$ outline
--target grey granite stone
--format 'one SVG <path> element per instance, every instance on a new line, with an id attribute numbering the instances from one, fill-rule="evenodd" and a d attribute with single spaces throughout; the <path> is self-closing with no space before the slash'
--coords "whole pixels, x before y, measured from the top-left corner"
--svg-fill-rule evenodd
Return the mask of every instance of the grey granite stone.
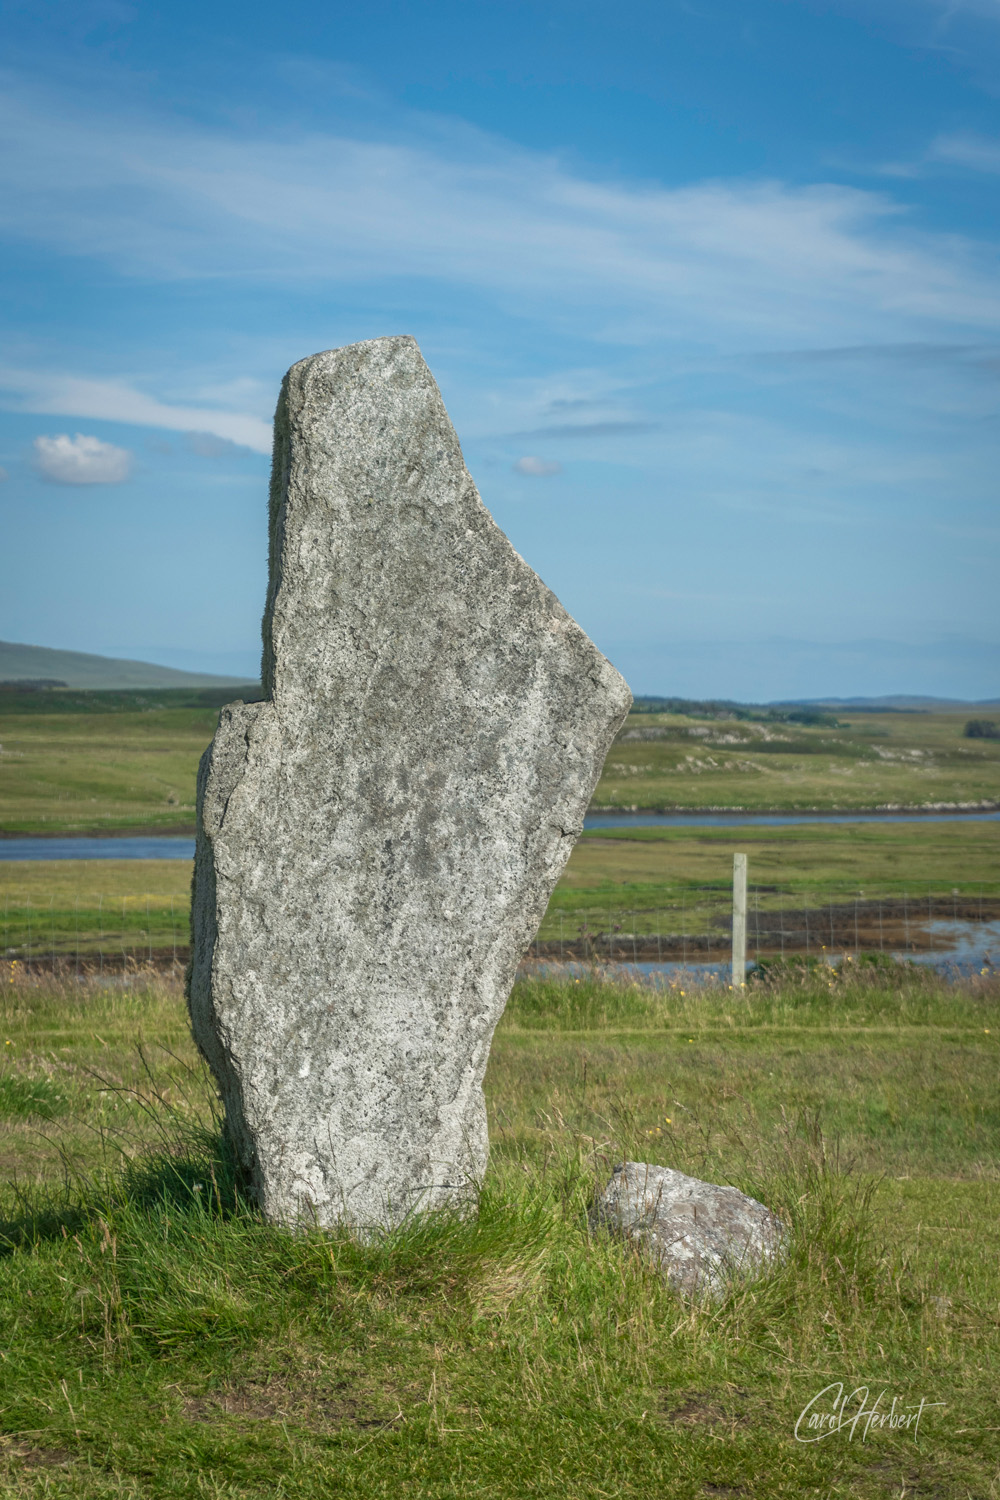
<path id="1" fill-rule="evenodd" d="M 227 706 L 200 769 L 189 1000 L 194 1034 L 219 1083 L 229 1132 L 267 1216 L 284 1223 L 391 1225 L 416 1210 L 468 1201 L 484 1171 L 488 1147 L 482 1081 L 492 1037 L 515 975 L 581 827 L 608 748 L 631 703 L 625 683 L 503 536 L 479 498 L 435 383 L 411 337 L 375 340 L 308 358 L 288 371 L 276 414 L 263 672 L 266 702 Z"/>
<path id="2" fill-rule="evenodd" d="M 628 1161 L 614 1170 L 610 1182 L 595 1202 L 591 1220 L 631 1240 L 652 1254 L 673 1286 L 682 1293 L 718 1297 L 734 1275 L 758 1274 L 782 1254 L 788 1237 L 780 1220 L 765 1206 L 731 1186 L 717 1186 L 665 1167 Z"/>

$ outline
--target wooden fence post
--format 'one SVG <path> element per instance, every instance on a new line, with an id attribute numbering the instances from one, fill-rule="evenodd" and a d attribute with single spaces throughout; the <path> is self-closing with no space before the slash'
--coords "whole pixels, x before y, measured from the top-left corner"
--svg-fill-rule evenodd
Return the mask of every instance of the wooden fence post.
<path id="1" fill-rule="evenodd" d="M 746 976 L 746 924 L 747 902 L 747 854 L 735 853 L 733 857 L 733 913 L 732 936 L 732 983 L 734 988 L 744 988 Z"/>

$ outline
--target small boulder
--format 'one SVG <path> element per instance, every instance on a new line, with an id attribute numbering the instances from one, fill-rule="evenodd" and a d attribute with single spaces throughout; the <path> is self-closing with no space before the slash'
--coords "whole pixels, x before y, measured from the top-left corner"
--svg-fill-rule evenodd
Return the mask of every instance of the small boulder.
<path id="1" fill-rule="evenodd" d="M 646 1163 L 626 1162 L 614 1170 L 610 1182 L 594 1203 L 591 1220 L 650 1250 L 673 1287 L 684 1294 L 720 1297 L 733 1274 L 758 1274 L 782 1254 L 788 1234 L 780 1220 L 765 1206 L 731 1186 L 713 1185 L 671 1169 Z"/>

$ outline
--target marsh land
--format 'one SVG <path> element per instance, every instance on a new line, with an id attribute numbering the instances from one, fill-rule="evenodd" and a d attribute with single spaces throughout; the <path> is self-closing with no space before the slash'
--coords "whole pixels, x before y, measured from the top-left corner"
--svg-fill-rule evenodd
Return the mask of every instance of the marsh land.
<path id="1" fill-rule="evenodd" d="M 856 934 L 859 944 L 917 950 L 928 943 L 911 927 L 909 904 L 892 913 L 872 902 L 925 900 L 925 933 L 940 917 L 990 919 L 1000 896 L 1000 822 L 926 822 L 916 816 L 910 822 L 729 828 L 637 827 L 591 830 L 580 841 L 550 903 L 539 938 L 563 954 L 584 934 L 583 952 L 596 951 L 587 934 L 600 931 L 612 957 L 616 930 L 636 938 L 635 957 L 656 956 L 640 943 L 659 933 L 657 953 L 672 957 L 671 932 L 681 953 L 715 931 L 723 944 L 733 848 L 748 852 L 757 937 L 779 922 L 810 945 L 809 920 L 785 919 L 821 907 L 830 948 Z M 855 714 L 835 724 L 652 713 L 630 715 L 608 758 L 594 805 L 659 807 L 734 806 L 757 808 L 1000 803 L 1000 742 L 964 737 L 964 712 Z M 196 769 L 227 691 L 25 694 L 0 697 L 0 829 L 9 835 L 192 831 Z M 11 957 L 85 958 L 104 953 L 108 962 L 171 961 L 186 954 L 190 864 L 181 860 L 71 860 L 0 863 L 4 950 Z"/>
<path id="2" fill-rule="evenodd" d="M 763 933 L 778 913 L 789 932 L 796 912 L 814 912 L 812 949 L 855 949 L 855 920 L 861 947 L 925 951 L 927 922 L 955 921 L 988 922 L 1000 917 L 1000 822 L 913 822 L 742 828 L 592 830 L 581 838 L 554 893 L 538 936 L 541 944 L 559 944 L 561 953 L 594 951 L 579 945 L 581 928 L 604 934 L 616 926 L 629 935 L 685 933 L 697 940 L 714 930 L 717 955 L 726 949 L 733 849 L 748 853 L 751 890 L 751 954 L 756 923 Z M 21 959 L 95 959 L 102 951 L 108 964 L 186 958 L 191 866 L 190 860 L 102 860 L 0 861 L 0 916 L 4 954 Z M 677 957 L 669 943 L 660 949 L 667 958 Z M 636 957 L 657 956 L 640 944 Z M 629 956 L 619 939 L 618 957 Z"/>
<path id="3" fill-rule="evenodd" d="M 0 970 L 0 1491 L 17 1499 L 135 1500 L 363 1497 L 616 1497 L 937 1497 L 986 1500 L 1000 1492 L 998 1271 L 1000 981 L 991 967 L 956 981 L 884 955 L 862 921 L 867 956 L 832 969 L 812 956 L 778 958 L 740 992 L 683 969 L 654 988 L 608 966 L 525 967 L 496 1035 L 486 1081 L 492 1154 L 476 1220 L 421 1219 L 366 1245 L 346 1234 L 293 1236 L 262 1223 L 221 1143 L 215 1093 L 191 1042 L 181 990 L 191 864 L 183 860 L 0 861 L 7 956 Z M 917 923 L 921 891 L 983 918 L 1000 899 L 1000 823 L 915 819 L 903 823 L 594 829 L 579 841 L 541 928 L 550 951 L 601 921 L 640 942 L 679 911 L 696 939 L 729 901 L 733 849 L 746 851 L 760 911 L 850 913 Z M 846 728 L 636 714 L 613 747 L 596 800 L 606 806 L 860 807 L 1000 801 L 1000 747 L 963 738 L 964 715 L 848 715 Z M 0 826 L 11 832 L 180 831 L 193 825 L 195 766 L 217 720 L 212 695 L 80 695 L 57 711 L 24 701 L 0 716 Z M 637 1253 L 587 1226 L 591 1194 L 622 1157 L 661 1163 L 751 1192 L 786 1218 L 792 1252 L 773 1278 L 734 1286 L 722 1304 L 681 1302 Z M 928 1402 L 919 1429 L 846 1426 L 815 1443 L 796 1439 L 796 1419 L 814 1396 L 836 1383 L 909 1413 Z"/>
<path id="4" fill-rule="evenodd" d="M 612 748 L 594 798 L 594 808 L 663 810 L 709 808 L 751 811 L 955 807 L 1000 807 L 1000 741 L 963 736 L 969 713 L 898 713 L 845 713 L 835 725 L 645 713 L 631 715 Z M 214 732 L 219 705 L 230 693 L 172 691 L 142 693 L 0 694 L 0 830 L 6 833 L 104 833 L 130 829 L 182 832 L 193 828 L 197 761 Z"/>

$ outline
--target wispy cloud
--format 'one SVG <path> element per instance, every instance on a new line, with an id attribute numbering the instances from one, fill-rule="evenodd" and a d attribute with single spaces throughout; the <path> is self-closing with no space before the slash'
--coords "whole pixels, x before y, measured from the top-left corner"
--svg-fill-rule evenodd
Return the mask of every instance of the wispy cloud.
<path id="1" fill-rule="evenodd" d="M 914 342 L 887 344 L 866 344 L 771 351 L 756 357 L 763 362 L 784 361 L 796 363 L 824 365 L 889 362 L 912 366 L 960 365 L 973 369 L 989 369 L 996 361 L 998 350 L 987 345 Z"/>
<path id="2" fill-rule="evenodd" d="M 215 459 L 228 456 L 233 453 L 235 446 L 231 440 L 219 437 L 209 432 L 192 432 L 187 434 L 186 440 L 188 449 L 200 457 Z"/>
<path id="3" fill-rule="evenodd" d="M 909 159 L 881 161 L 874 163 L 840 158 L 840 164 L 851 174 L 869 175 L 890 179 L 915 180 L 941 174 L 945 169 L 957 167 L 967 170 L 990 173 L 1000 172 L 1000 140 L 972 133 L 939 134 L 921 151 Z M 1000 17 L 1000 2 L 997 8 Z"/>
<path id="4" fill-rule="evenodd" d="M 553 424 L 506 435 L 513 438 L 545 437 L 550 438 L 597 438 L 639 434 L 654 431 L 660 424 L 649 421 L 637 420 L 598 420 L 589 422 Z"/>
<path id="5" fill-rule="evenodd" d="M 79 434 L 72 438 L 64 434 L 53 437 L 39 436 L 34 440 L 35 466 L 43 477 L 53 482 L 70 485 L 117 484 L 127 479 L 131 470 L 131 454 L 129 450 L 102 441 L 94 436 Z"/>
<path id="6" fill-rule="evenodd" d="M 663 338 L 764 343 L 791 335 L 901 336 L 916 325 L 1000 325 L 1000 283 L 987 247 L 910 228 L 900 207 L 888 195 L 838 185 L 711 181 L 682 186 L 585 178 L 550 155 L 528 151 L 463 126 L 450 133 L 437 121 L 433 130 L 416 116 L 401 122 L 398 138 L 360 139 L 350 133 L 249 135 L 149 117 L 126 120 L 11 87 L 0 109 L 0 219 L 9 233 L 76 255 L 94 256 L 129 275 L 160 278 L 223 277 L 280 284 L 410 276 L 484 288 L 539 315 L 563 321 L 571 309 L 583 335 L 635 344 Z"/>
<path id="7" fill-rule="evenodd" d="M 928 160 L 953 163 L 973 170 L 990 173 L 1000 173 L 1000 140 L 970 134 L 941 135 L 932 142 L 928 152 Z M 998 16 L 1000 16 L 1000 5 L 998 5 Z"/>
<path id="8" fill-rule="evenodd" d="M 0 401 L 6 409 L 38 414 L 55 414 L 95 420 L 105 420 L 189 433 L 209 435 L 213 439 L 241 445 L 263 454 L 271 451 L 271 426 L 255 415 L 194 406 L 176 406 L 159 401 L 123 381 L 96 380 L 63 374 L 38 372 L 21 369 L 0 368 Z"/>
<path id="9" fill-rule="evenodd" d="M 562 465 L 555 461 L 548 461 L 536 456 L 524 456 L 515 461 L 512 467 L 518 473 L 526 476 L 539 477 L 554 476 L 562 471 Z"/>

